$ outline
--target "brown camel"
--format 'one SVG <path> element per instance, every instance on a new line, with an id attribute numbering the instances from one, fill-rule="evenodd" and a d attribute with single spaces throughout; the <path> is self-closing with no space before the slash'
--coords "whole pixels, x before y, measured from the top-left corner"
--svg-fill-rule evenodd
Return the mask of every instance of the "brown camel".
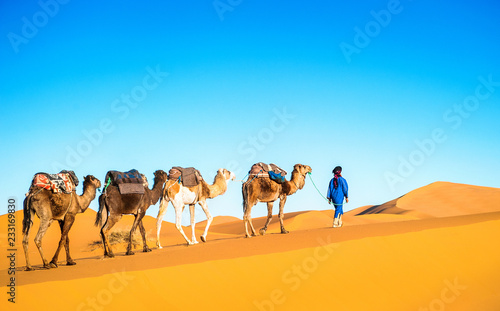
<path id="1" fill-rule="evenodd" d="M 288 196 L 293 194 L 304 187 L 306 174 L 312 172 L 311 166 L 296 164 L 293 169 L 292 176 L 290 181 L 285 180 L 283 183 L 278 183 L 266 177 L 257 177 L 250 175 L 247 180 L 242 186 L 244 215 L 243 219 L 245 226 L 246 237 L 257 236 L 251 220 L 251 211 L 253 206 L 260 202 L 267 202 L 268 214 L 266 224 L 259 232 L 262 235 L 264 235 L 272 218 L 272 210 L 274 202 L 279 198 L 279 217 L 281 229 L 281 233 L 289 233 L 285 229 L 283 223 L 283 212 L 285 203 Z M 248 228 L 249 224 L 252 234 L 250 235 Z"/>
<path id="2" fill-rule="evenodd" d="M 207 217 L 207 222 L 204 233 L 200 238 L 204 243 L 206 240 L 208 229 L 213 219 L 208 209 L 206 200 L 224 194 L 227 189 L 227 181 L 236 179 L 233 172 L 220 168 L 217 173 L 211 186 L 203 180 L 197 186 L 191 187 L 185 187 L 176 180 L 168 180 L 165 185 L 159 211 L 157 218 L 157 247 L 162 249 L 160 242 L 160 233 L 162 221 L 168 206 L 168 202 L 172 202 L 176 215 L 176 227 L 185 239 L 189 245 L 197 244 L 195 233 L 195 222 L 194 207 L 197 202 L 200 205 Z M 192 240 L 189 240 L 182 229 L 181 222 L 182 212 L 186 203 L 190 208 L 192 235 Z"/>
<path id="3" fill-rule="evenodd" d="M 167 174 L 161 170 L 154 171 L 154 184 L 151 190 L 144 184 L 145 191 L 144 194 L 121 194 L 117 186 L 109 185 L 106 190 L 99 198 L 99 210 L 96 216 L 95 226 L 101 226 L 100 234 L 103 244 L 105 257 L 114 257 L 114 256 L 107 237 L 108 233 L 115 224 L 121 219 L 122 215 L 126 215 L 131 214 L 136 216 L 130 232 L 130 237 L 126 255 L 133 255 L 132 246 L 132 240 L 133 234 L 137 226 L 139 226 L 143 241 L 143 251 L 147 253 L 151 251 L 146 242 L 146 234 L 142 220 L 148 208 L 157 203 L 162 193 L 164 184 L 167 178 Z M 103 213 L 106 213 L 106 219 L 103 225 Z"/>
<path id="4" fill-rule="evenodd" d="M 83 194 L 79 197 L 75 191 L 68 193 L 54 193 L 50 190 L 32 186 L 24 201 L 23 238 L 23 246 L 25 254 L 27 271 L 33 270 L 29 262 L 28 245 L 29 234 L 32 224 L 33 213 L 40 218 L 40 224 L 39 229 L 34 241 L 42 258 L 44 268 L 57 268 L 58 254 L 64 245 L 65 248 L 67 265 L 76 265 L 70 255 L 68 234 L 75 220 L 76 214 L 85 212 L 91 202 L 96 196 L 96 189 L 99 189 L 101 185 L 100 181 L 93 176 L 89 175 L 84 177 L 83 188 Z M 58 220 L 61 231 L 61 238 L 57 249 L 50 263 L 45 259 L 42 248 L 42 239 L 53 220 Z"/>

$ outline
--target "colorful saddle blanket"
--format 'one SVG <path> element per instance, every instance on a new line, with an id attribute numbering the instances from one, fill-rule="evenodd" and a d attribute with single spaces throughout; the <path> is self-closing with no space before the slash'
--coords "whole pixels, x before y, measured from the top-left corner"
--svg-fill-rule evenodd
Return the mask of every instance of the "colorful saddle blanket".
<path id="1" fill-rule="evenodd" d="M 177 167 L 173 167 L 169 170 L 168 179 L 175 180 L 173 179 L 178 180 L 186 187 L 193 187 L 198 185 L 203 179 L 203 178 L 200 172 L 196 169 L 192 167 L 187 168 Z"/>
<path id="2" fill-rule="evenodd" d="M 79 183 L 78 179 L 73 171 L 66 171 L 64 170 L 57 174 L 40 173 L 36 173 L 32 181 L 32 184 L 38 187 L 53 191 L 55 193 L 70 193 L 75 190 Z"/>
<path id="3" fill-rule="evenodd" d="M 276 165 L 272 163 L 270 164 L 260 162 L 255 164 L 254 164 L 249 172 L 249 176 L 258 177 L 265 177 L 270 178 L 275 181 L 279 183 L 283 183 L 285 181 L 284 177 L 287 173 L 287 172 Z"/>
<path id="4" fill-rule="evenodd" d="M 108 171 L 105 178 L 106 184 L 104 191 L 106 190 L 107 186 L 112 185 L 117 186 L 121 194 L 144 194 L 145 190 L 144 186 L 147 181 L 145 181 L 140 173 L 137 170 L 133 169 L 127 172 L 113 171 Z"/>

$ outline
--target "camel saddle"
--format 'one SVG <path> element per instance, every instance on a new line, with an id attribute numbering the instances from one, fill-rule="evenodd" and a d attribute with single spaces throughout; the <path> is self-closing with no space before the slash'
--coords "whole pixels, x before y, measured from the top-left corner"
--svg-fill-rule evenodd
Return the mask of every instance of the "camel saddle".
<path id="1" fill-rule="evenodd" d="M 108 171 L 105 178 L 106 182 L 106 185 L 103 191 L 104 192 L 109 185 L 117 186 L 121 194 L 144 194 L 145 190 L 144 187 L 144 180 L 141 175 L 137 170 L 133 169 L 127 172 L 113 171 Z"/>
<path id="2" fill-rule="evenodd" d="M 168 175 L 168 179 L 173 180 L 177 180 L 181 183 L 186 187 L 190 187 L 197 186 L 203 179 L 201 173 L 196 169 L 192 167 L 185 168 L 181 167 L 172 167 L 169 171 Z"/>
<path id="3" fill-rule="evenodd" d="M 285 181 L 284 176 L 288 173 L 273 163 L 269 164 L 268 164 L 260 162 L 255 164 L 254 164 L 249 172 L 249 176 L 253 176 L 263 178 L 269 178 L 279 183 L 283 183 Z"/>
<path id="4" fill-rule="evenodd" d="M 64 170 L 57 174 L 39 173 L 35 174 L 32 181 L 32 185 L 43 188 L 47 190 L 51 190 L 55 193 L 64 193 L 68 194 L 75 190 L 77 185 L 78 187 L 79 181 L 74 171 L 68 171 Z"/>

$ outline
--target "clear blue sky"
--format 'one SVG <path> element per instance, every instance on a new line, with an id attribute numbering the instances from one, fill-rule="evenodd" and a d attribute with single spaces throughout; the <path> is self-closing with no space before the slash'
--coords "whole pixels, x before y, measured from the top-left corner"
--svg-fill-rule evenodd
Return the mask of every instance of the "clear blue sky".
<path id="1" fill-rule="evenodd" d="M 254 162 L 274 162 L 290 172 L 295 163 L 309 164 L 313 169 L 313 178 L 324 195 L 334 166 L 341 165 L 350 187 L 350 202 L 345 209 L 388 201 L 434 181 L 447 181 L 500 188 L 500 124 L 500 5 L 491 1 L 443 2 L 416 0 L 367 1 L 354 4 L 320 1 L 276 3 L 267 1 L 69 1 L 41 0 L 0 3 L 0 41 L 1 163 L 4 176 L 0 182 L 1 198 L 4 207 L 9 196 L 17 197 L 20 209 L 33 175 L 41 171 L 54 173 L 63 167 L 74 170 L 80 179 L 89 173 L 102 180 L 108 170 L 138 169 L 152 181 L 155 169 L 167 170 L 173 166 L 195 166 L 210 182 L 220 167 L 232 168 L 241 180 Z M 226 194 L 208 202 L 212 214 L 242 217 L 241 182 L 231 183 Z M 329 209 L 308 179 L 304 189 L 287 200 L 286 212 Z M 265 205 L 254 208 L 253 217 L 266 215 Z M 175 213 L 170 206 L 166 219 L 172 221 Z M 157 205 L 150 207 L 148 214 L 156 217 Z M 205 219 L 201 209 L 197 208 L 197 220 Z M 98 209 L 96 199 L 90 208 Z"/>

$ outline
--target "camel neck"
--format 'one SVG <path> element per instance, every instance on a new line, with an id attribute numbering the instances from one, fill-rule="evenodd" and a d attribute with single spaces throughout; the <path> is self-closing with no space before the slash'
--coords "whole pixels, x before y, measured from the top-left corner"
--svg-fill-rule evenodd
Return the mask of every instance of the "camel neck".
<path id="1" fill-rule="evenodd" d="M 157 203 L 162 193 L 163 187 L 162 187 L 164 182 L 159 181 L 157 178 L 155 178 L 153 188 L 149 191 L 151 191 L 151 200 L 153 205 Z"/>
<path id="2" fill-rule="evenodd" d="M 95 198 L 96 194 L 96 187 L 91 184 L 90 182 L 84 181 L 83 186 L 83 192 L 81 196 L 77 196 L 77 201 L 81 212 L 83 213 L 89 206 L 91 201 Z"/>
<path id="3" fill-rule="evenodd" d="M 292 173 L 292 176 L 290 181 L 285 182 L 286 187 L 285 191 L 287 195 L 291 195 L 303 188 L 304 182 L 304 178 L 301 174 L 294 170 Z"/>
<path id="4" fill-rule="evenodd" d="M 212 185 L 208 185 L 210 192 L 209 198 L 213 198 L 217 196 L 225 193 L 227 189 L 227 182 L 223 174 L 218 173 L 214 179 L 214 181 Z"/>

